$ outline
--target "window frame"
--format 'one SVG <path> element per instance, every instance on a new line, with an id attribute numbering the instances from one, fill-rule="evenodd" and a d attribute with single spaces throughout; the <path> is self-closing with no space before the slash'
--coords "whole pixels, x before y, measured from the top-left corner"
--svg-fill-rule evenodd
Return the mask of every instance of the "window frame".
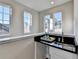
<path id="1" fill-rule="evenodd" d="M 9 7 L 10 11 L 9 16 L 9 32 L 7 33 L 3 33 L 5 34 L 0 35 L 0 37 L 5 36 L 10 36 L 11 32 L 11 24 L 13 12 L 12 10 L 12 6 L 10 4 L 4 3 L 0 3 L 0 6 L 5 7 Z M 1 16 L 3 17 L 3 15 Z M 2 19 L 3 19 L 4 18 L 2 18 Z"/>
<path id="2" fill-rule="evenodd" d="M 45 14 L 43 18 L 44 20 L 44 32 L 46 32 L 45 29 L 45 17 L 49 15 L 50 17 L 51 20 L 52 18 L 53 24 L 54 22 L 52 15 L 53 14 L 46 14 L 46 16 Z M 49 33 L 54 30 L 54 24 L 51 25 L 53 26 L 51 31 L 50 28 L 50 19 L 49 21 L 49 25 L 48 23 L 49 26 L 47 34 L 49 31 Z"/>
<path id="3" fill-rule="evenodd" d="M 33 17 L 32 13 L 29 12 L 25 10 L 23 12 L 23 33 L 26 34 L 31 34 L 32 33 L 32 28 L 33 24 L 32 21 Z M 30 22 L 31 20 L 31 25 L 30 29 L 31 29 L 29 32 L 24 32 L 24 12 L 31 15 L 31 16 L 30 20 L 31 18 Z"/>
<path id="4" fill-rule="evenodd" d="M 61 34 L 62 34 L 63 30 L 63 13 L 62 11 L 57 11 L 52 14 L 54 21 L 54 32 L 52 33 Z M 55 32 L 55 23 L 54 14 L 60 12 L 62 13 L 62 15 L 61 26 L 62 32 L 60 33 Z"/>
<path id="5" fill-rule="evenodd" d="M 63 31 L 63 12 L 62 11 L 57 11 L 50 14 L 46 14 L 46 15 L 44 15 L 43 19 L 45 20 L 44 18 L 45 18 L 45 16 L 50 15 L 50 19 L 52 19 L 53 20 L 53 28 L 52 31 L 50 29 L 48 30 L 49 33 L 62 34 Z M 54 19 L 54 14 L 60 12 L 62 13 L 61 28 L 62 29 L 62 32 L 61 33 L 57 33 L 55 32 L 55 19 Z M 45 32 L 45 21 L 44 21 L 44 32 Z M 50 25 L 50 24 L 49 25 Z M 50 27 L 49 28 L 50 28 Z"/>

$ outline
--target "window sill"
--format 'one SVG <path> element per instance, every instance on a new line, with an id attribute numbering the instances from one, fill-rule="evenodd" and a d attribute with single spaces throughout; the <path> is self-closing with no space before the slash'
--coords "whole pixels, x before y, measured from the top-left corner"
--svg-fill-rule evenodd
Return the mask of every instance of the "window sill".
<path id="1" fill-rule="evenodd" d="M 4 35 L 0 35 L 0 39 L 10 37 L 10 34 L 2 34 Z"/>
<path id="2" fill-rule="evenodd" d="M 13 36 L 7 35 L 9 36 L 5 38 L 1 38 L 0 40 L 0 44 L 4 44 L 17 41 L 21 40 L 25 40 L 29 38 L 34 38 L 36 36 L 42 35 L 46 33 L 37 33 L 35 34 L 23 35 L 19 35 Z"/>

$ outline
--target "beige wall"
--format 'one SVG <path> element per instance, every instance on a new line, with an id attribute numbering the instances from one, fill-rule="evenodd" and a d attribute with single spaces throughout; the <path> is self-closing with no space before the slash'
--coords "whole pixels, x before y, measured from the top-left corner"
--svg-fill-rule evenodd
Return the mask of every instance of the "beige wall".
<path id="1" fill-rule="evenodd" d="M 14 42 L 4 44 L 0 45 L 0 59 L 35 59 L 35 44 L 33 38 L 27 38 L 24 40 L 22 40 Z M 23 39 L 23 38 L 22 37 L 22 39 Z"/>
<path id="2" fill-rule="evenodd" d="M 40 32 L 44 31 L 43 28 L 44 28 L 43 24 L 44 26 L 43 21 L 43 17 L 48 14 L 52 14 L 51 15 L 56 12 L 61 11 L 63 14 L 63 20 L 62 18 L 63 22 L 62 20 L 63 24 L 63 30 L 64 34 L 74 34 L 74 25 L 73 12 L 73 2 L 71 1 L 69 2 L 68 2 L 62 5 L 58 6 L 55 7 L 47 10 L 45 10 L 41 12 L 40 13 Z"/>
<path id="3" fill-rule="evenodd" d="M 26 11 L 31 13 L 33 17 L 32 22 L 33 20 L 32 24 L 33 22 L 32 33 L 37 33 L 38 31 L 39 24 L 38 26 L 39 23 L 38 22 L 39 15 L 38 17 L 38 12 L 25 6 L 20 4 L 21 3 L 18 3 L 13 0 L 0 0 L 0 3 L 1 3 L 5 4 L 3 3 L 10 5 L 12 8 L 12 13 L 13 11 L 12 15 L 11 26 L 11 33 L 14 34 L 22 34 L 23 32 L 23 11 Z"/>

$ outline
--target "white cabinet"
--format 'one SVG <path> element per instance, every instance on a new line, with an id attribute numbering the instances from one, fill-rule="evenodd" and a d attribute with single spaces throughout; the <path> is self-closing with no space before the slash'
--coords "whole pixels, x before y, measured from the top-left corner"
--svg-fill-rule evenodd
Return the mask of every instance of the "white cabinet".
<path id="1" fill-rule="evenodd" d="M 35 59 L 45 59 L 46 55 L 46 46 L 40 43 L 36 42 L 35 43 Z"/>
<path id="2" fill-rule="evenodd" d="M 51 56 L 49 57 L 52 59 L 78 59 L 77 56 L 77 54 L 72 53 L 62 50 L 52 47 L 49 47 L 49 52 Z"/>

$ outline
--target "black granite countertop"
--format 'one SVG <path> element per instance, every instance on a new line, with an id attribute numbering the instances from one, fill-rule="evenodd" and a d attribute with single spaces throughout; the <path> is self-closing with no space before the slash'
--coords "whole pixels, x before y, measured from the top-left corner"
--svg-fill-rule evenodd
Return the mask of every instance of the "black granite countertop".
<path id="1" fill-rule="evenodd" d="M 55 39 L 51 40 L 49 38 L 45 38 L 45 35 L 41 35 L 43 36 L 39 36 L 35 37 L 35 41 L 49 46 L 59 49 L 69 52 L 73 53 L 78 54 L 78 46 L 73 43 L 70 42 L 70 41 L 63 43 L 62 44 L 61 39 L 59 43 L 57 40 L 58 37 L 61 38 L 60 36 L 50 36 L 49 34 L 49 37 L 54 37 L 56 39 L 54 40 Z M 69 40 L 70 38 L 70 40 L 75 41 L 71 39 L 73 39 L 72 37 L 66 37 L 65 40 L 65 42 L 67 38 Z M 69 45 L 69 43 L 70 43 L 70 44 Z"/>

